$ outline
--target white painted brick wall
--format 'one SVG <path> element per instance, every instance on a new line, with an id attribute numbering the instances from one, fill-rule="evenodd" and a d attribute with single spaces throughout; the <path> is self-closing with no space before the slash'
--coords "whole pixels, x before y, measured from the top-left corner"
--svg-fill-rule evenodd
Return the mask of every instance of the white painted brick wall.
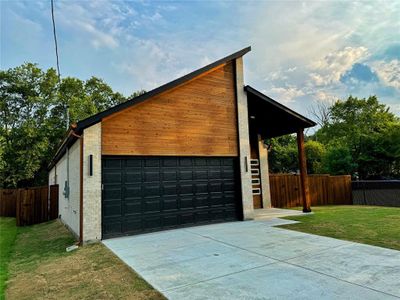
<path id="1" fill-rule="evenodd" d="M 66 152 L 56 165 L 57 171 L 57 184 L 59 184 L 59 213 L 62 222 L 68 226 L 75 236 L 79 236 L 79 229 L 80 189 L 80 141 L 78 140 L 69 148 L 69 154 Z M 69 186 L 70 190 L 68 199 L 64 195 L 65 180 L 67 182 L 67 156 L 69 155 Z M 50 172 L 53 176 L 54 181 L 54 173 Z"/>

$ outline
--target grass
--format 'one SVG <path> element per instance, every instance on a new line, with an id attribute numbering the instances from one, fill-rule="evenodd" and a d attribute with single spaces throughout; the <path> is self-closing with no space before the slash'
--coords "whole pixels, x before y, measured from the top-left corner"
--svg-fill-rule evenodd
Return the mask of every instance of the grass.
<path id="1" fill-rule="evenodd" d="M 7 218 L 3 217 L 5 218 L 0 218 L 0 300 L 4 299 L 4 293 L 6 286 L 6 282 L 8 278 L 8 263 L 9 263 L 17 233 L 16 223 L 14 218 Z"/>
<path id="2" fill-rule="evenodd" d="M 295 216 L 285 217 L 285 219 L 300 221 L 301 223 L 280 226 L 280 227 L 293 230 L 325 236 L 351 241 L 399 250 L 400 250 L 400 208 L 383 207 L 373 206 L 321 206 L 312 208 L 314 214 L 305 216 Z"/>
<path id="3" fill-rule="evenodd" d="M 164 299 L 162 295 L 124 264 L 101 243 L 89 245 L 68 253 L 64 249 L 75 242 L 72 236 L 64 226 L 58 221 L 50 222 L 27 227 L 19 227 L 8 266 L 8 279 L 6 293 L 7 299 Z"/>

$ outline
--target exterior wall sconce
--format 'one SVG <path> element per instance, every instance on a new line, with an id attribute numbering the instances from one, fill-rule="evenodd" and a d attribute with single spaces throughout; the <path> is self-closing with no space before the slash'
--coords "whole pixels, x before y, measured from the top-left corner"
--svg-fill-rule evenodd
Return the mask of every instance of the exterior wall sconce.
<path id="1" fill-rule="evenodd" d="M 89 176 L 92 176 L 93 174 L 93 155 L 89 155 Z"/>

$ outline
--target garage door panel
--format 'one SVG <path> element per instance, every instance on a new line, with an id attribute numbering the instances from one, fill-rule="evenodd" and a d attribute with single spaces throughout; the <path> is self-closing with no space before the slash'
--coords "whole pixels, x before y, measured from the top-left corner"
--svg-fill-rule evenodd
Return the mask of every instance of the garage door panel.
<path id="1" fill-rule="evenodd" d="M 192 225 L 236 220 L 238 216 L 238 207 L 240 200 L 236 182 L 238 175 L 237 171 L 238 167 L 236 158 L 210 157 L 206 158 L 198 157 L 110 157 L 104 156 L 103 161 L 103 198 L 102 202 L 103 210 L 103 238 L 154 231 Z"/>
<path id="2" fill-rule="evenodd" d="M 113 183 L 121 183 L 122 179 L 121 172 L 117 171 L 114 171 L 114 168 L 113 171 L 109 172 L 106 173 L 104 177 L 103 175 L 103 182 L 104 184 Z"/>
<path id="3" fill-rule="evenodd" d="M 162 160 L 162 164 L 160 164 L 164 167 L 176 167 L 178 164 L 178 159 L 173 157 L 164 157 Z"/>
<path id="4" fill-rule="evenodd" d="M 185 184 L 180 184 L 179 191 L 180 194 L 183 195 L 193 195 L 194 193 L 194 189 L 192 183 L 183 183 Z"/>
<path id="5" fill-rule="evenodd" d="M 104 224 L 103 225 L 103 236 L 111 236 L 120 234 L 121 231 L 122 233 L 122 220 L 109 220 Z"/>
<path id="6" fill-rule="evenodd" d="M 203 194 L 208 195 L 209 191 L 208 190 L 208 182 L 199 182 L 195 183 L 195 191 L 196 195 L 200 195 Z"/>
<path id="7" fill-rule="evenodd" d="M 143 211 L 145 212 L 154 213 L 152 212 L 156 213 L 160 212 L 162 207 L 161 206 L 159 197 L 153 197 L 149 198 L 145 198 L 143 202 Z"/>
<path id="8" fill-rule="evenodd" d="M 194 180 L 208 180 L 208 173 L 207 169 L 204 170 L 202 169 L 198 170 L 194 170 Z"/>
<path id="9" fill-rule="evenodd" d="M 141 169 L 142 167 L 142 160 L 140 159 L 131 159 L 129 160 L 124 160 L 123 162 L 125 163 L 125 167 L 128 168 L 137 168 Z"/>
<path id="10" fill-rule="evenodd" d="M 185 158 L 178 158 L 179 160 L 179 166 L 182 167 L 191 167 L 193 163 L 192 160 L 192 158 L 187 158 L 183 157 Z"/>
<path id="11" fill-rule="evenodd" d="M 162 228 L 163 226 L 162 220 L 162 216 L 145 216 L 143 219 L 143 226 L 145 229 L 149 231 L 153 229 Z"/>
<path id="12" fill-rule="evenodd" d="M 163 211 L 167 212 L 172 211 L 176 211 L 179 207 L 178 202 L 178 198 L 175 196 L 166 196 L 164 197 L 163 198 L 163 203 L 162 201 L 163 207 Z"/>
<path id="13" fill-rule="evenodd" d="M 169 181 L 176 182 L 177 178 L 178 178 L 176 170 L 164 170 L 163 172 L 162 170 L 163 181 L 167 182 Z"/>
<path id="14" fill-rule="evenodd" d="M 150 167 L 159 167 L 160 165 L 160 159 L 158 158 L 145 158 L 147 159 L 143 160 L 144 166 L 145 168 Z"/>
<path id="15" fill-rule="evenodd" d="M 142 185 L 134 184 L 136 185 L 125 185 L 125 192 L 124 197 L 127 198 L 136 198 L 141 199 L 142 195 Z"/>
<path id="16" fill-rule="evenodd" d="M 118 159 L 109 159 L 105 161 L 104 161 L 102 165 L 103 169 L 121 169 L 122 165 L 122 161 Z"/>
<path id="17" fill-rule="evenodd" d="M 179 173 L 179 180 L 192 180 L 193 178 L 193 174 L 192 170 L 181 170 Z"/>
<path id="18" fill-rule="evenodd" d="M 210 181 L 209 186 L 209 192 L 214 193 L 221 193 L 223 189 L 222 188 L 222 183 L 221 181 L 217 181 L 213 180 L 214 181 Z"/>
<path id="19" fill-rule="evenodd" d="M 148 197 L 159 196 L 161 188 L 159 184 L 156 184 L 152 183 L 150 184 L 144 185 L 143 188 L 144 191 L 143 194 L 144 197 Z"/>
<path id="20" fill-rule="evenodd" d="M 114 202 L 116 201 L 110 201 L 103 204 L 103 214 L 105 217 L 116 216 L 122 216 L 122 205 L 119 203 Z"/>
<path id="21" fill-rule="evenodd" d="M 209 179 L 220 179 L 221 177 L 221 170 L 217 169 L 219 170 L 212 169 L 210 170 L 209 171 L 209 175 L 208 173 Z"/>
<path id="22" fill-rule="evenodd" d="M 180 221 L 181 225 L 190 224 L 194 224 L 195 222 L 195 216 L 194 212 L 190 212 L 186 213 L 181 213 L 180 217 Z"/>
<path id="23" fill-rule="evenodd" d="M 193 209 L 194 205 L 194 200 L 193 196 L 187 197 L 188 196 L 184 197 L 184 196 L 180 198 L 180 203 L 179 207 L 182 209 Z"/>
<path id="24" fill-rule="evenodd" d="M 133 219 L 131 218 L 124 220 L 121 230 L 122 232 L 130 234 L 139 233 L 141 232 L 143 227 L 142 221 L 141 217 Z"/>
<path id="25" fill-rule="evenodd" d="M 142 182 L 142 174 L 141 170 L 126 170 L 124 180 L 125 184 L 129 184 L 140 183 Z"/>
<path id="26" fill-rule="evenodd" d="M 148 171 L 146 170 L 144 174 L 144 181 L 147 182 L 159 182 L 161 177 L 158 169 L 153 171 L 152 170 Z"/>
<path id="27" fill-rule="evenodd" d="M 201 208 L 208 208 L 209 204 L 210 205 L 209 197 L 206 193 L 206 195 L 196 195 L 195 200 L 195 207 L 200 209 Z"/>
<path id="28" fill-rule="evenodd" d="M 126 200 L 124 206 L 124 215 L 127 216 L 133 215 L 136 214 L 136 215 L 139 214 L 139 216 L 142 212 L 142 202 L 139 200 Z"/>
<path id="29" fill-rule="evenodd" d="M 175 215 L 167 215 L 163 217 L 163 228 L 167 229 L 170 228 L 174 228 L 178 226 L 179 226 L 179 215 L 173 214 Z"/>
<path id="30" fill-rule="evenodd" d="M 196 213 L 195 217 L 196 219 L 196 223 L 200 224 L 205 223 L 209 223 L 210 221 L 210 214 L 208 210 L 204 210 L 206 211 L 200 211 Z"/>
<path id="31" fill-rule="evenodd" d="M 176 198 L 179 193 L 179 188 L 176 184 L 170 183 L 165 184 L 165 182 L 162 186 L 162 194 L 165 196 L 174 196 Z"/>
<path id="32" fill-rule="evenodd" d="M 121 199 L 122 191 L 120 186 L 108 186 L 104 191 L 105 198 L 109 200 L 109 201 L 114 200 L 116 200 Z"/>

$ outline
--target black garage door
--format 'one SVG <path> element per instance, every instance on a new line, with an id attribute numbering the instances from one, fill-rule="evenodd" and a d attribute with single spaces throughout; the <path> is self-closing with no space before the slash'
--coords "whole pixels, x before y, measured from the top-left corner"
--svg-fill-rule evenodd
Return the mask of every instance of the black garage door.
<path id="1" fill-rule="evenodd" d="M 237 159 L 226 157 L 213 157 L 209 158 L 191 157 L 110 157 L 104 156 L 102 164 L 103 168 L 102 225 L 103 238 L 147 232 L 192 225 L 237 220 L 239 216 L 240 198 L 239 187 Z"/>

